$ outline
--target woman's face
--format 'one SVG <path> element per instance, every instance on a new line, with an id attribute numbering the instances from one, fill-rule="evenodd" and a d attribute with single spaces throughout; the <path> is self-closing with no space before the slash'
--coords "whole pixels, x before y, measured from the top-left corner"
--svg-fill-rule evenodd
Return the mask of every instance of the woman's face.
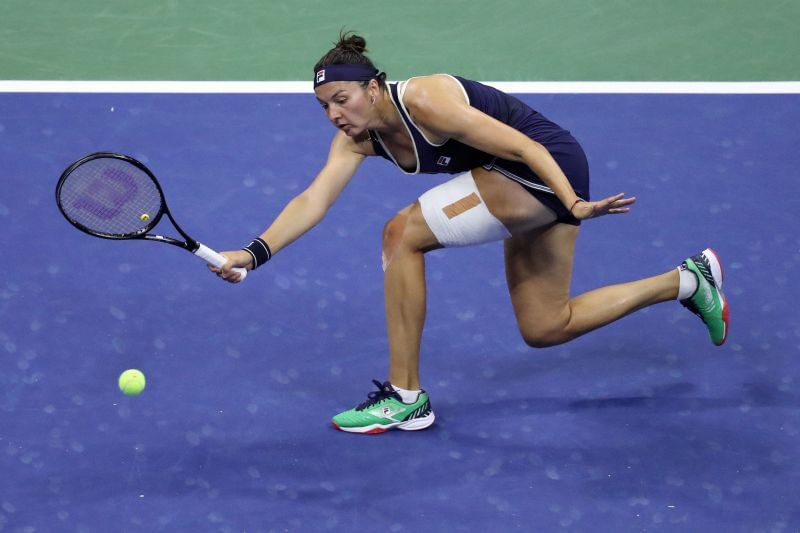
<path id="1" fill-rule="evenodd" d="M 346 81 L 329 82 L 315 89 L 315 94 L 319 102 L 325 111 L 328 118 L 336 127 L 351 137 L 358 135 L 368 129 L 368 124 L 371 117 L 372 107 L 367 91 L 360 82 Z"/>

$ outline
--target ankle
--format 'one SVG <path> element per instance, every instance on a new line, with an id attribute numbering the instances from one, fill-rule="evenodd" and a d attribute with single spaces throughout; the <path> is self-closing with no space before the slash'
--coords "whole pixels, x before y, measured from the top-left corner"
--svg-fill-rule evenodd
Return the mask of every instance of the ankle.
<path id="1" fill-rule="evenodd" d="M 421 391 L 420 389 L 412 390 L 401 388 L 395 385 L 392 385 L 394 391 L 398 393 L 404 403 L 414 403 L 418 398 Z"/>
<path id="2" fill-rule="evenodd" d="M 388 380 L 393 387 L 414 391 L 421 389 L 418 376 L 413 376 L 404 372 L 398 372 L 397 374 L 390 372 L 388 378 Z"/>
<path id="3" fill-rule="evenodd" d="M 697 276 L 691 271 L 682 266 L 678 267 L 679 279 L 679 283 L 677 299 L 680 300 L 684 300 L 692 296 L 696 292 L 698 285 Z"/>

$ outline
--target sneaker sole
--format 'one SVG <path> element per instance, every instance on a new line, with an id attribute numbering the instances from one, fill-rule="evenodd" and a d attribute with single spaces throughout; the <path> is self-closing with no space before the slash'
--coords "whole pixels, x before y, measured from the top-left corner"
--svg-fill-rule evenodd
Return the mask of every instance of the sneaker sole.
<path id="1" fill-rule="evenodd" d="M 722 341 L 717 345 L 719 346 L 723 345 L 727 338 L 729 327 L 729 307 L 727 299 L 724 294 L 720 291 L 722 302 L 723 307 L 722 314 L 722 318 L 725 326 Z"/>
<path id="2" fill-rule="evenodd" d="M 714 343 L 715 345 L 720 346 L 724 344 L 727 338 L 729 326 L 729 306 L 728 301 L 725 295 L 722 291 L 722 284 L 724 280 L 724 271 L 723 264 L 718 255 L 713 249 L 708 248 L 701 252 L 705 255 L 713 257 L 714 262 L 717 265 L 711 264 L 712 270 L 712 277 L 714 272 L 714 266 L 719 267 L 719 281 L 714 280 L 717 285 L 717 290 L 720 296 L 722 303 L 722 317 L 724 326 L 723 339 L 718 343 Z"/>
<path id="3" fill-rule="evenodd" d="M 428 415 L 410 420 L 405 422 L 400 422 L 384 425 L 376 424 L 360 427 L 342 427 L 332 421 L 332 425 L 337 429 L 345 432 L 363 434 L 378 434 L 386 432 L 392 429 L 398 429 L 406 431 L 416 431 L 423 430 L 431 426 L 435 420 L 435 414 L 431 411 Z"/>
<path id="4" fill-rule="evenodd" d="M 719 280 L 717 281 L 715 276 L 715 281 L 717 284 L 717 288 L 721 290 L 724 279 L 724 271 L 723 264 L 718 254 L 711 248 L 706 248 L 701 254 L 713 257 L 714 261 L 719 269 Z M 714 273 L 714 264 L 711 264 L 712 270 L 712 277 Z"/>

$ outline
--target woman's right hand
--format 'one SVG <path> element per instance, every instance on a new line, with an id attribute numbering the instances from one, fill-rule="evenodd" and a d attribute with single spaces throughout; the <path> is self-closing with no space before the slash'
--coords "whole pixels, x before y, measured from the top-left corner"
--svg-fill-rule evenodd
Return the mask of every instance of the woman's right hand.
<path id="1" fill-rule="evenodd" d="M 231 269 L 238 267 L 242 267 L 249 271 L 253 269 L 253 259 L 249 252 L 242 250 L 226 251 L 220 253 L 229 260 L 220 269 L 212 265 L 208 265 L 209 270 L 213 272 L 219 277 L 231 283 L 239 283 L 241 280 L 241 275 Z"/>
<path id="2" fill-rule="evenodd" d="M 595 218 L 609 214 L 624 214 L 630 211 L 629 206 L 636 201 L 636 197 L 625 197 L 625 193 L 618 194 L 599 201 L 586 201 L 579 199 L 575 202 L 569 212 L 578 220 L 583 220 L 591 218 Z"/>

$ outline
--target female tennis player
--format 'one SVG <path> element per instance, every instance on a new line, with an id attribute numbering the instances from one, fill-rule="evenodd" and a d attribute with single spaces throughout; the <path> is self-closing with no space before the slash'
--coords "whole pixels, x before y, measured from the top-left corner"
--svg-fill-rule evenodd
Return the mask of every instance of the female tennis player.
<path id="1" fill-rule="evenodd" d="M 711 248 L 686 259 L 677 269 L 642 280 L 600 288 L 572 298 L 569 293 L 575 243 L 582 220 L 628 212 L 635 199 L 622 193 L 596 201 L 590 201 L 588 164 L 582 148 L 570 133 L 514 97 L 474 81 L 444 74 L 424 76 L 389 84 L 366 55 L 366 41 L 357 35 L 342 34 L 338 43 L 314 67 L 314 92 L 329 120 L 339 130 L 332 141 L 327 162 L 308 188 L 291 200 L 264 233 L 243 249 L 223 253 L 230 259 L 222 269 L 209 268 L 230 283 L 240 281 L 232 267 L 257 268 L 321 221 L 366 156 L 380 156 L 394 163 L 404 174 L 449 173 L 456 177 L 428 191 L 386 223 L 383 235 L 383 263 L 390 360 L 389 381 L 380 382 L 365 402 L 332 418 L 336 428 L 353 433 L 380 433 L 390 429 L 417 430 L 429 427 L 436 420 L 428 395 L 419 384 L 419 355 L 426 305 L 424 254 L 430 250 L 503 240 L 508 288 L 521 335 L 531 347 L 553 346 L 568 341 L 647 306 L 676 299 L 703 319 L 714 344 L 722 345 L 727 335 L 728 309 L 722 290 L 722 265 Z"/>

